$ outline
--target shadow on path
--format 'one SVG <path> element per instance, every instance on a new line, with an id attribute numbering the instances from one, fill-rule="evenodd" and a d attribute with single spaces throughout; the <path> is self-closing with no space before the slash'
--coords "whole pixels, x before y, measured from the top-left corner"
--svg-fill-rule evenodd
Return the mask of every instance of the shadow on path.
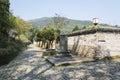
<path id="1" fill-rule="evenodd" d="M 0 67 L 0 80 L 119 80 L 120 78 L 120 62 L 104 61 L 92 62 L 94 63 L 89 63 L 78 65 L 56 67 L 53 67 L 47 63 L 47 62 L 42 59 L 42 51 L 38 48 L 37 48 L 32 45 L 30 45 L 30 48 L 29 48 L 18 56 L 17 58 L 12 61 L 7 65 Z"/>

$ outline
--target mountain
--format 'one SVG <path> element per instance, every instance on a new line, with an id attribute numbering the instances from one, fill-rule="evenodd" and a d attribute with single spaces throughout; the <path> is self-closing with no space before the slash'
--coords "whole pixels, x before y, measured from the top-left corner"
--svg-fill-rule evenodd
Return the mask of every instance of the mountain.
<path id="1" fill-rule="evenodd" d="M 46 17 L 41 18 L 37 19 L 29 20 L 30 23 L 32 23 L 32 25 L 39 28 L 43 28 L 46 24 L 50 23 L 54 23 L 52 22 L 52 18 Z"/>
<path id="2" fill-rule="evenodd" d="M 63 26 L 62 26 L 61 30 L 65 32 L 71 32 L 72 30 L 76 25 L 80 28 L 86 26 L 93 25 L 92 21 L 86 20 L 82 21 L 84 20 L 77 20 L 69 19 L 65 17 L 60 17 L 60 18 L 64 19 L 65 22 L 67 22 L 67 24 Z M 29 20 L 30 23 L 32 23 L 32 25 L 39 28 L 44 28 L 47 24 L 48 26 L 48 24 L 53 26 L 54 24 L 54 17 L 42 17 L 44 18 L 32 19 L 34 20 Z M 111 25 L 105 24 L 100 24 L 101 27 L 107 27 Z"/>
<path id="3" fill-rule="evenodd" d="M 41 28 L 45 26 L 45 25 L 50 23 L 53 24 L 54 24 L 54 18 L 52 17 L 42 17 L 44 18 L 40 18 L 31 20 L 28 21 L 31 22 L 34 26 L 38 27 L 42 27 Z M 77 20 L 70 19 L 63 17 L 60 18 L 64 18 L 65 21 L 70 22 L 65 26 L 71 26 L 69 27 L 73 26 L 74 27 L 75 25 L 82 26 L 80 27 L 91 25 L 92 23 L 93 22 L 89 21 L 85 20 L 87 21 Z"/>

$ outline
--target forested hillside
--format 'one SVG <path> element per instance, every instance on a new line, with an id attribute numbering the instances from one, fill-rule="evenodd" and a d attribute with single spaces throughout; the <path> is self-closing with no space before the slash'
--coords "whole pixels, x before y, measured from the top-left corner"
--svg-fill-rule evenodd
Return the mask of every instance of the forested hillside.
<path id="1" fill-rule="evenodd" d="M 60 28 L 63 30 L 65 31 L 63 32 L 71 32 L 75 26 L 78 26 L 80 28 L 84 28 L 82 27 L 93 25 L 92 21 L 86 20 L 77 20 L 69 19 L 65 17 L 58 17 L 65 20 L 63 21 L 66 21 L 68 23 Z M 44 17 L 42 18 L 30 20 L 28 21 L 30 22 L 34 25 L 33 26 L 40 28 L 44 28 L 47 24 L 48 25 L 54 26 L 54 17 Z M 100 24 L 101 27 L 107 27 L 111 25 L 105 24 Z"/>

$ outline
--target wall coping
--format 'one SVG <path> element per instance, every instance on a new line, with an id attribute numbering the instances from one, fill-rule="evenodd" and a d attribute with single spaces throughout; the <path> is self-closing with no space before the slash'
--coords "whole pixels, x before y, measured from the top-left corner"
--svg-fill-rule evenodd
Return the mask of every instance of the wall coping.
<path id="1" fill-rule="evenodd" d="M 119 33 L 120 35 L 120 29 L 116 28 L 95 28 L 91 29 L 87 29 L 71 32 L 73 33 L 65 34 L 65 35 L 69 37 L 74 36 L 80 35 L 93 34 L 98 32 L 111 33 Z"/>

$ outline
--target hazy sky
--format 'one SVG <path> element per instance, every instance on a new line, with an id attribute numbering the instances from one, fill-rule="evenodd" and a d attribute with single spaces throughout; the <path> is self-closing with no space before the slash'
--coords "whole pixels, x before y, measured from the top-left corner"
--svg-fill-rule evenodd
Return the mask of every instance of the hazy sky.
<path id="1" fill-rule="evenodd" d="M 26 20 L 34 19 L 36 18 L 47 17 L 51 17 L 55 16 L 55 13 L 59 14 L 59 15 L 73 19 L 82 20 L 91 20 L 96 17 L 99 18 L 100 23 L 106 23 L 114 25 L 120 25 L 120 0 L 10 0 L 11 6 L 10 4 L 10 8 L 16 17 L 17 16 L 18 16 Z"/>

